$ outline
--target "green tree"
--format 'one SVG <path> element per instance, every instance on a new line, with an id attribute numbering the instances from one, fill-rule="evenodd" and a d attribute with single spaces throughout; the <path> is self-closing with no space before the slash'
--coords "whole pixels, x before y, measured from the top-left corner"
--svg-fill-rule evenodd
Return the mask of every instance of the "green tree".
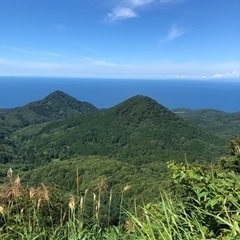
<path id="1" fill-rule="evenodd" d="M 234 171 L 236 173 L 240 173 L 240 137 L 238 136 L 236 136 L 232 139 L 231 139 L 228 147 L 230 152 L 230 156 L 228 157 L 224 157 L 220 159 L 219 164 L 220 162 L 220 167 L 226 170 Z"/>

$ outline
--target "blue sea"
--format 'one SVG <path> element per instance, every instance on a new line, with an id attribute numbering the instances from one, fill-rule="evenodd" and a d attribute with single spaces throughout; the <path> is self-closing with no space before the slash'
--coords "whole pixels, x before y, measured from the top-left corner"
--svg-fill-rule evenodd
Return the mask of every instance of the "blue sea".
<path id="1" fill-rule="evenodd" d="M 60 90 L 82 101 L 87 101 L 99 108 L 109 108 L 131 97 L 139 94 L 151 97 L 161 104 L 170 109 L 182 107 L 192 109 L 215 109 L 230 112 L 235 112 L 240 111 L 240 81 L 226 80 L 222 81 L 216 80 L 173 80 L 169 79 L 163 80 L 152 80 L 148 79 L 144 80 L 110 79 L 86 79 L 64 78 L 48 78 L 26 77 L 0 77 L 0 108 L 10 108 L 22 106 L 30 102 L 42 99 L 53 91 Z"/>

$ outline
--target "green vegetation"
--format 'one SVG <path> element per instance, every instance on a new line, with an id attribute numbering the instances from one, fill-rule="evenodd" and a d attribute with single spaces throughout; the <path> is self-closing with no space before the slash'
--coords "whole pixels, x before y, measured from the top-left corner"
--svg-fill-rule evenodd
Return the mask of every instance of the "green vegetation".
<path id="1" fill-rule="evenodd" d="M 187 155 L 188 160 L 209 161 L 215 159 L 224 153 L 224 149 L 225 141 L 218 137 L 214 136 L 203 130 L 187 123 L 181 118 L 156 102 L 149 98 L 141 96 L 136 96 L 110 109 L 99 111 L 70 118 L 65 120 L 57 121 L 35 125 L 20 129 L 12 134 L 10 139 L 16 146 L 16 158 L 17 162 L 22 162 L 26 164 L 33 164 L 36 166 L 53 161 L 56 159 L 65 159 L 79 156 L 98 155 L 112 157 L 118 160 L 135 164 L 140 165 L 157 161 L 164 163 L 171 159 L 180 159 Z"/>
<path id="2" fill-rule="evenodd" d="M 43 182 L 48 185 L 53 183 L 61 186 L 61 188 L 74 193 L 79 192 L 83 192 L 87 189 L 94 189 L 96 184 L 99 180 L 103 180 L 107 183 L 108 189 L 116 190 L 118 192 L 126 185 L 131 185 L 132 189 L 131 194 L 138 197 L 139 201 L 146 200 L 150 197 L 152 198 L 156 197 L 153 190 L 157 186 L 159 181 L 168 183 L 169 174 L 160 171 L 160 166 L 155 165 L 157 171 L 147 166 L 137 166 L 127 163 L 122 163 L 118 161 L 104 157 L 89 156 L 87 157 L 79 157 L 75 159 L 60 161 L 41 166 L 29 172 L 23 172 L 22 181 L 26 184 L 32 186 L 37 185 Z M 159 186 L 157 188 L 159 191 L 164 189 Z M 76 179 L 79 179 L 78 187 Z"/>
<path id="3" fill-rule="evenodd" d="M 216 135 L 227 138 L 228 140 L 233 136 L 240 133 L 239 127 L 240 123 L 240 112 L 232 113 L 228 113 L 220 111 L 209 109 L 196 110 L 182 109 L 178 108 L 180 109 L 174 109 L 173 112 L 174 112 L 187 121 L 193 124 L 201 127 L 205 129 L 209 132 Z"/>
<path id="4" fill-rule="evenodd" d="M 72 116 L 83 115 L 92 112 L 97 111 L 97 108 L 91 104 L 84 102 L 82 102 L 60 91 L 56 91 L 51 94 L 42 100 L 30 103 L 27 105 L 22 107 L 11 109 L 4 109 L 0 110 L 0 163 L 6 163 L 11 162 L 15 160 L 19 161 L 19 156 L 14 140 L 10 138 L 14 132 L 19 129 L 29 126 L 33 126 L 36 124 L 49 122 L 67 118 Z"/>
<path id="5" fill-rule="evenodd" d="M 195 115 L 191 111 L 179 110 L 177 115 L 148 97 L 136 96 L 106 110 L 99 110 L 90 104 L 81 102 L 57 90 L 41 101 L 32 103 L 20 108 L 0 111 L 0 239 L 68 239 L 72 240 L 83 239 L 140 239 L 174 239 L 240 239 L 240 174 L 240 139 L 237 135 L 229 141 L 228 149 L 231 156 L 227 156 L 227 142 L 233 132 L 238 133 L 237 117 L 232 121 L 232 114 L 226 122 L 226 113 L 207 110 Z M 189 116 L 188 122 L 181 118 L 182 115 Z M 229 131 L 226 126 L 234 126 Z M 212 132 L 205 130 L 212 128 Z"/>
<path id="6" fill-rule="evenodd" d="M 21 128 L 34 124 L 55 120 L 64 119 L 68 117 L 74 116 L 87 113 L 92 112 L 97 110 L 97 108 L 91 104 L 86 102 L 82 102 L 60 91 L 55 91 L 42 100 L 30 103 L 22 107 L 11 109 L 6 109 L 0 110 L 0 138 L 4 136 L 9 136 L 9 133 Z"/>
<path id="7" fill-rule="evenodd" d="M 182 163 L 168 162 L 168 168 L 172 171 L 171 186 L 167 193 L 157 189 L 153 190 L 157 195 L 154 202 L 139 204 L 132 200 L 132 208 L 126 209 L 127 193 L 131 190 L 131 186 L 127 185 L 121 189 L 118 197 L 111 190 L 106 192 L 108 186 L 105 180 L 99 180 L 93 188 L 89 187 L 81 194 L 78 189 L 80 183 L 77 179 L 76 188 L 76 193 L 66 197 L 56 188 L 42 184 L 37 187 L 21 187 L 20 177 L 13 177 L 12 169 L 8 170 L 6 182 L 0 187 L 0 233 L 1 239 L 95 239 L 180 239 L 238 239 L 240 235 L 240 177 L 237 171 L 232 170 L 237 162 L 232 162 L 232 157 L 239 161 L 239 152 L 232 155 L 224 160 L 229 161 L 234 165 L 227 167 L 220 160 L 218 165 L 207 168 L 201 166 Z M 239 143 L 236 138 L 230 145 L 231 149 L 238 149 Z M 113 207 L 115 203 L 115 197 L 119 198 L 117 212 Z M 111 220 L 114 215 L 115 221 Z M 77 167 L 77 174 L 80 172 Z"/>

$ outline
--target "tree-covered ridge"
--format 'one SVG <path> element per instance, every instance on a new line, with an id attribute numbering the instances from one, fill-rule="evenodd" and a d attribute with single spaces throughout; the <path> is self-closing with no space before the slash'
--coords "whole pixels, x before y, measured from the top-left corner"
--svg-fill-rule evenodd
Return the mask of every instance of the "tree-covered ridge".
<path id="1" fill-rule="evenodd" d="M 34 112 L 40 115 L 50 119 L 60 119 L 69 117 L 77 115 L 84 113 L 92 112 L 97 110 L 97 108 L 91 104 L 86 102 L 82 102 L 73 97 L 68 95 L 65 93 L 61 91 L 55 91 L 42 100 L 37 102 L 31 103 L 26 106 Z"/>
<path id="2" fill-rule="evenodd" d="M 83 115 L 71 118 L 61 121 L 38 125 L 34 125 L 18 130 L 13 134 L 12 139 L 17 147 L 17 154 L 21 161 L 28 163 L 33 163 L 38 165 L 44 162 L 48 162 L 55 159 L 64 159 L 80 155 L 84 156 L 89 155 L 97 155 L 113 157 L 119 160 L 133 163 L 139 165 L 146 163 L 157 161 L 165 162 L 171 159 L 181 159 L 186 155 L 189 160 L 204 160 L 211 159 L 219 155 L 224 149 L 220 147 L 225 143 L 219 138 L 215 137 L 207 132 L 188 123 L 178 116 L 148 97 L 136 96 L 112 108 Z"/>
<path id="3" fill-rule="evenodd" d="M 210 109 L 192 110 L 188 109 L 181 108 L 177 109 L 174 109 L 173 112 L 174 112 L 184 119 L 192 124 L 197 125 L 204 128 L 211 133 L 227 138 L 228 140 L 232 137 L 237 134 L 240 134 L 240 112 L 231 113 Z"/>
<path id="4" fill-rule="evenodd" d="M 11 109 L 1 109 L 0 112 L 0 163 L 6 163 L 10 161 L 17 158 L 17 150 L 16 146 L 14 142 L 11 138 L 12 133 L 17 130 L 23 128 L 27 126 L 33 126 L 36 124 L 63 119 L 74 116 L 81 115 L 97 111 L 97 108 L 91 104 L 86 102 L 82 102 L 60 91 L 55 91 L 42 100 L 30 103 L 22 107 Z"/>
<path id="5" fill-rule="evenodd" d="M 28 104 L 22 107 L 11 109 L 4 109 L 0 110 L 0 134 L 6 135 L 20 128 L 34 124 L 55 120 L 62 119 L 73 116 L 90 112 L 96 111 L 98 109 L 91 104 L 86 102 L 82 102 L 72 97 L 61 91 L 55 91 L 42 100 L 36 101 Z"/>
<path id="6" fill-rule="evenodd" d="M 169 175 L 162 169 L 160 164 L 155 164 L 155 169 L 147 166 L 137 166 L 127 163 L 123 163 L 117 160 L 105 157 L 95 156 L 87 156 L 55 162 L 45 165 L 43 165 L 31 171 L 22 173 L 22 183 L 32 186 L 37 186 L 41 183 L 48 185 L 53 184 L 60 186 L 66 192 L 72 192 L 72 194 L 76 194 L 77 192 L 82 193 L 87 189 L 93 192 L 96 190 L 97 183 L 101 180 L 105 182 L 107 191 L 111 190 L 115 192 L 115 195 L 119 195 L 122 189 L 127 185 L 131 186 L 131 192 L 129 188 L 128 196 L 133 198 L 133 196 L 140 202 L 155 198 L 160 190 L 166 189 L 167 184 L 169 181 Z M 162 185 L 158 185 L 159 181 L 166 183 Z"/>

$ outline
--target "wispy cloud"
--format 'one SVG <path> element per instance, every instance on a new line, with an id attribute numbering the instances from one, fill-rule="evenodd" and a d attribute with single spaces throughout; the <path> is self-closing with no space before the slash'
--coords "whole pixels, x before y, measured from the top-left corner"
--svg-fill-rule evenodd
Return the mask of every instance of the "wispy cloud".
<path id="1" fill-rule="evenodd" d="M 64 57 L 64 54 L 50 51 L 33 51 L 26 49 L 19 48 L 6 46 L 0 45 L 0 49 L 1 48 L 9 50 L 16 52 L 17 52 L 30 55 L 46 56 L 53 57 Z"/>
<path id="2" fill-rule="evenodd" d="M 156 3 L 160 4 L 164 4 L 177 1 L 178 0 L 121 0 L 123 1 L 118 1 L 118 2 L 114 8 L 109 12 L 108 11 L 107 15 L 105 19 L 105 22 L 115 23 L 115 22 L 132 18 L 140 16 L 138 12 L 144 8 L 145 8 L 152 4 Z"/>
<path id="3" fill-rule="evenodd" d="M 62 55 L 64 54 L 53 52 L 43 51 L 38 53 L 42 55 L 47 55 L 53 57 L 65 57 L 65 55 Z"/>
<path id="4" fill-rule="evenodd" d="M 107 16 L 106 20 L 109 22 L 115 22 L 115 21 L 127 19 L 137 17 L 137 15 L 131 8 L 123 7 L 119 7 L 115 8 L 112 12 L 107 14 Z"/>
<path id="5" fill-rule="evenodd" d="M 213 78 L 219 79 L 226 78 L 240 78 L 240 71 L 234 70 L 230 72 L 218 73 L 213 75 Z"/>
<path id="6" fill-rule="evenodd" d="M 160 0 L 160 3 L 163 4 L 172 2 L 176 2 L 178 0 Z"/>
<path id="7" fill-rule="evenodd" d="M 128 0 L 124 2 L 131 7 L 135 8 L 138 7 L 144 6 L 149 4 L 155 1 L 153 0 Z"/>
<path id="8" fill-rule="evenodd" d="M 102 59 L 90 57 L 84 57 L 83 60 L 87 61 L 87 63 L 91 65 L 100 66 L 109 67 L 118 66 L 118 64 L 117 64 L 111 60 L 107 59 Z"/>
<path id="9" fill-rule="evenodd" d="M 166 43 L 172 41 L 177 38 L 185 34 L 186 33 L 184 29 L 182 28 L 181 28 L 175 24 L 171 26 L 169 30 L 167 36 L 160 42 Z"/>
<path id="10" fill-rule="evenodd" d="M 79 45 L 80 48 L 86 51 L 91 52 L 95 52 L 93 53 L 99 52 L 97 50 L 84 45 Z"/>
<path id="11" fill-rule="evenodd" d="M 6 46 L 0 45 L 0 49 L 1 48 L 13 51 L 22 53 L 27 54 L 35 55 L 38 54 L 34 51 L 31 51 L 24 49 L 13 47 Z"/>

